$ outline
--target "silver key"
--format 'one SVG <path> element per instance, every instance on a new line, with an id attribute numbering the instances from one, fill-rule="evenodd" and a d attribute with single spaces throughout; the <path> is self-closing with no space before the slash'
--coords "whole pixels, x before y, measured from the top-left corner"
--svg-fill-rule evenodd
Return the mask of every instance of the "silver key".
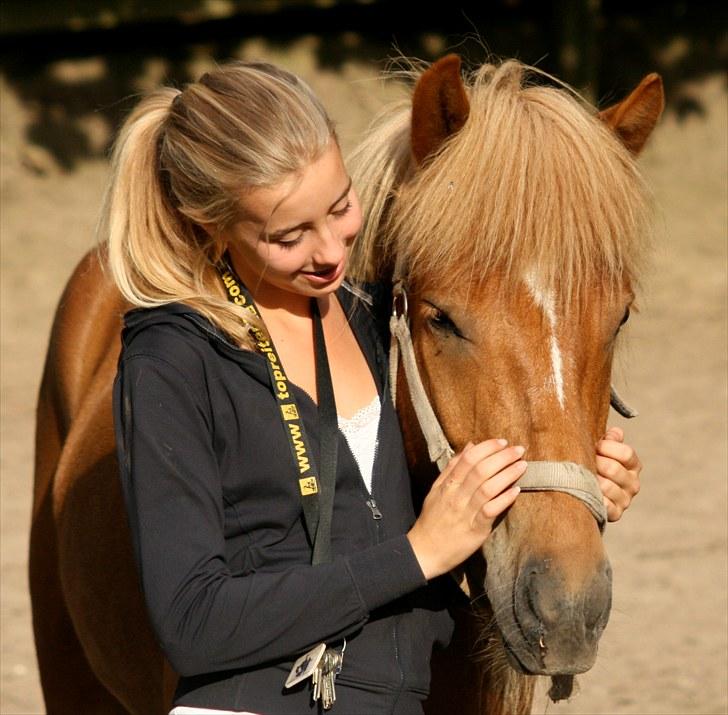
<path id="1" fill-rule="evenodd" d="M 321 691 L 322 705 L 324 710 L 329 710 L 333 705 L 336 699 L 335 690 L 335 678 L 340 673 L 343 659 L 342 653 L 334 649 L 327 649 L 322 659 L 323 665 L 321 673 Z"/>
<path id="2" fill-rule="evenodd" d="M 314 669 L 311 676 L 312 678 L 313 689 L 312 696 L 313 701 L 315 702 L 319 699 L 320 695 L 321 675 L 321 661 L 323 660 L 323 656 L 322 658 Z"/>
<path id="3" fill-rule="evenodd" d="M 346 645 L 345 639 L 341 650 L 327 647 L 311 674 L 313 688 L 312 697 L 314 703 L 321 699 L 322 706 L 324 710 L 329 710 L 333 705 L 336 699 L 334 682 L 337 675 L 341 672 L 343 660 L 343 655 Z"/>

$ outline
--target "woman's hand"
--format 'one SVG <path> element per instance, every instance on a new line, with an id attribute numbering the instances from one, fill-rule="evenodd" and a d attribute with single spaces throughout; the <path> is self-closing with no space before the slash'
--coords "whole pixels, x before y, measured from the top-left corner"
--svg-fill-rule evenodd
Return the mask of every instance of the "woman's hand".
<path id="1" fill-rule="evenodd" d="M 597 476 L 607 510 L 608 520 L 612 522 L 618 520 L 629 506 L 633 498 L 640 491 L 640 473 L 642 469 L 642 464 L 633 448 L 624 443 L 624 433 L 619 427 L 610 427 L 604 437 L 597 444 Z"/>
<path id="2" fill-rule="evenodd" d="M 526 470 L 526 462 L 520 459 L 524 452 L 523 446 L 508 447 L 505 440 L 492 439 L 475 445 L 469 444 L 453 458 L 433 484 L 424 502 L 421 514 L 407 535 L 424 575 L 428 580 L 447 572 L 461 563 L 479 548 L 491 532 L 495 519 L 513 503 L 520 490 L 514 483 Z"/>

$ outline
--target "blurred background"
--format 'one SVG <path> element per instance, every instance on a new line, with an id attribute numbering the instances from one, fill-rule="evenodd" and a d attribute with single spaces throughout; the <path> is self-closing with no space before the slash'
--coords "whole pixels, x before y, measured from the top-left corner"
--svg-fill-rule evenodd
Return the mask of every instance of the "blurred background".
<path id="1" fill-rule="evenodd" d="M 4 0 L 0 5 L 0 332 L 2 392 L 0 446 L 1 586 L 2 590 L 0 714 L 44 713 L 35 662 L 26 575 L 31 496 L 35 401 L 51 322 L 61 290 L 78 260 L 90 248 L 108 168 L 107 153 L 117 127 L 144 91 L 162 83 L 180 86 L 231 57 L 274 61 L 302 75 L 322 98 L 338 125 L 344 151 L 350 150 L 376 111 L 407 89 L 380 75 L 398 53 L 431 61 L 454 50 L 472 67 L 492 56 L 518 58 L 567 80 L 600 108 L 622 98 L 651 70 L 663 75 L 667 98 L 666 112 L 641 160 L 657 204 L 657 245 L 637 314 L 630 322 L 614 381 L 642 415 L 628 424 L 616 416 L 645 463 L 642 493 L 622 521 L 606 531 L 615 577 L 614 608 L 595 669 L 580 678 L 579 691 L 568 704 L 548 705 L 540 688 L 534 713 L 718 714 L 728 712 L 728 574 L 727 428 L 726 237 L 728 225 L 728 97 L 725 78 L 728 43 L 725 3 L 604 0 L 489 0 L 443 3 L 335 0 Z"/>

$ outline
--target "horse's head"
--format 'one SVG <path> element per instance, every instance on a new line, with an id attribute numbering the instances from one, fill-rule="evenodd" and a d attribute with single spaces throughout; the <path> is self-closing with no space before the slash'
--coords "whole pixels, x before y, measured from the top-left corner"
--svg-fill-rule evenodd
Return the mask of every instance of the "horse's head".
<path id="1" fill-rule="evenodd" d="M 467 86 L 462 83 L 459 58 L 450 56 L 435 64 L 418 79 L 410 110 L 384 122 L 357 159 L 367 161 L 359 179 L 369 223 L 362 247 L 371 278 L 382 273 L 371 267 L 380 259 L 406 286 L 412 341 L 424 388 L 450 444 L 458 451 L 469 441 L 501 436 L 527 447 L 526 457 L 535 472 L 551 472 L 550 490 L 523 491 L 486 543 L 480 561 L 472 560 L 467 569 L 471 588 L 485 590 L 512 664 L 529 673 L 559 674 L 583 672 L 593 665 L 597 642 L 610 614 L 611 572 L 601 539 L 600 506 L 573 497 L 582 488 L 597 494 L 595 444 L 604 432 L 610 400 L 610 375 L 616 337 L 632 306 L 648 222 L 646 193 L 634 161 L 662 111 L 663 99 L 660 77 L 650 74 L 626 100 L 597 115 L 562 87 L 524 85 L 525 68 L 517 62 L 481 67 Z M 423 492 L 434 473 L 409 395 L 406 378 L 399 376 L 398 403 L 409 456 Z"/>

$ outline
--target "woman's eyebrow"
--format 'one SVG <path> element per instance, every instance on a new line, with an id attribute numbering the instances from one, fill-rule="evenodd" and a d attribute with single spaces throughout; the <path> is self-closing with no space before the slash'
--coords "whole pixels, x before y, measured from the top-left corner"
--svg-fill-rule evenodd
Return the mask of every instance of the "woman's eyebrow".
<path id="1" fill-rule="evenodd" d="M 278 230 L 267 235 L 268 240 L 275 240 L 282 237 L 291 232 L 307 225 L 307 222 L 303 222 L 294 226 Z M 330 213 L 334 208 L 334 207 L 346 197 L 350 191 L 352 186 L 352 180 L 350 176 L 348 182 L 346 189 L 342 193 L 331 205 L 328 210 Z"/>

